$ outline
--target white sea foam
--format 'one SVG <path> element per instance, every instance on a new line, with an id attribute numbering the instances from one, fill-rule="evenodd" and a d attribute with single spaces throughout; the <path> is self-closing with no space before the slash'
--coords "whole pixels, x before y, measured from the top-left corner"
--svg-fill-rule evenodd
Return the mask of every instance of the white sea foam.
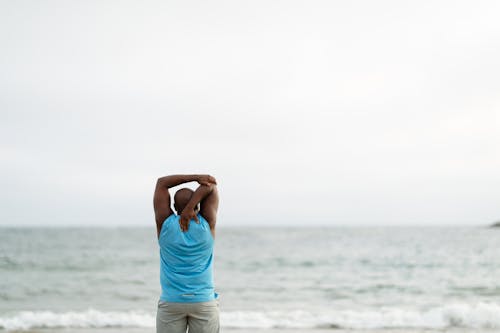
<path id="1" fill-rule="evenodd" d="M 103 312 L 92 309 L 89 310 L 81 312 L 69 312 L 59 313 L 48 311 L 22 311 L 13 316 L 7 317 L 0 317 L 0 328 L 8 330 L 23 330 L 33 328 L 92 328 L 115 327 L 154 327 L 154 316 L 147 313 L 138 311 L 122 312 Z"/>
<path id="2" fill-rule="evenodd" d="M 457 303 L 422 311 L 391 308 L 383 308 L 378 311 L 356 311 L 352 310 L 313 312 L 299 310 L 291 311 L 270 311 L 266 312 L 248 311 L 230 311 L 221 313 L 221 326 L 228 328 L 343 328 L 361 329 L 404 328 L 439 329 L 451 327 L 472 328 L 481 329 L 500 328 L 500 304 L 484 303 L 471 304 Z M 82 312 L 70 312 L 58 313 L 47 311 L 37 312 L 23 311 L 8 317 L 0 317 L 0 328 L 7 330 L 19 330 L 35 328 L 92 328 L 115 327 L 139 327 L 150 328 L 155 326 L 154 314 L 139 311 L 125 312 L 103 312 L 90 309 Z"/>
<path id="3" fill-rule="evenodd" d="M 357 311 L 349 310 L 325 312 L 288 311 L 254 312 L 227 312 L 221 314 L 222 326 L 236 328 L 341 328 L 364 329 L 393 328 L 407 328 L 440 329 L 450 327 L 477 328 L 500 328 L 500 305 L 491 303 L 480 303 L 473 305 L 456 303 L 423 311 L 411 310 L 405 310 L 394 308 L 383 308 L 378 311 Z"/>

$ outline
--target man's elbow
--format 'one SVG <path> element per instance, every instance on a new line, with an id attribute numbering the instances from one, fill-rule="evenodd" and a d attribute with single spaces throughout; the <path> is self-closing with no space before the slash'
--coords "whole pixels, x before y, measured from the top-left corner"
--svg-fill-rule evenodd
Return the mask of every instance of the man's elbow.
<path id="1" fill-rule="evenodd" d="M 158 177 L 156 184 L 156 188 L 162 188 L 167 186 L 165 177 L 160 177 L 159 179 Z"/>
<path id="2" fill-rule="evenodd" d="M 209 183 L 211 184 L 206 185 L 209 189 L 210 192 L 216 191 L 217 189 L 217 185 L 213 183 Z"/>

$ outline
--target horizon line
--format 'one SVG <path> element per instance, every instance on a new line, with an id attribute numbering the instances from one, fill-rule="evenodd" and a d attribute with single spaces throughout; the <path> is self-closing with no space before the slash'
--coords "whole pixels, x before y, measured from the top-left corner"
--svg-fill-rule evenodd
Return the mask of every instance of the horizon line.
<path id="1" fill-rule="evenodd" d="M 487 224 L 467 224 L 463 223 L 453 224 L 431 224 L 427 223 L 423 224 L 417 224 L 411 223 L 413 224 L 328 224 L 292 225 L 266 224 L 268 225 L 243 224 L 235 225 L 225 225 L 217 226 L 218 229 L 247 228 L 279 228 L 283 227 L 300 229 L 307 228 L 345 228 L 368 227 L 391 227 L 400 228 L 409 227 L 413 228 L 420 227 L 477 227 L 494 228 L 493 223 Z M 66 225 L 0 225 L 0 228 L 14 228 L 18 229 L 37 228 L 104 228 L 102 229 L 111 228 L 150 228 L 154 229 L 155 225 L 129 224 L 131 225 L 106 225 L 92 224 L 86 225 L 82 224 Z"/>

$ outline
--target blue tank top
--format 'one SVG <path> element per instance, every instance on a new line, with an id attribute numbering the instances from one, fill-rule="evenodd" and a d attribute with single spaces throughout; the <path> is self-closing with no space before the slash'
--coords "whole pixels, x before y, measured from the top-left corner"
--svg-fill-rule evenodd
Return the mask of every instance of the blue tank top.
<path id="1" fill-rule="evenodd" d="M 198 225 L 194 220 L 190 220 L 188 231 L 182 233 L 179 223 L 180 216 L 172 214 L 163 223 L 158 241 L 160 248 L 160 279 L 162 290 L 160 300 L 168 302 L 181 302 L 185 303 L 198 302 L 205 302 L 215 299 L 217 295 L 214 290 L 213 277 L 213 245 L 214 241 L 210 229 L 208 221 L 199 214 L 197 215 L 200 222 Z"/>

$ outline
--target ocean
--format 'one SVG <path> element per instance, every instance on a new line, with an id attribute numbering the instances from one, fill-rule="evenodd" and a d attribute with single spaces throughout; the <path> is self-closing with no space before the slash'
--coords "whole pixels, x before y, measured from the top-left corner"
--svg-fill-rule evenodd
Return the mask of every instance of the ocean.
<path id="1" fill-rule="evenodd" d="M 217 291 L 220 295 L 221 323 L 223 332 L 254 332 L 263 331 L 322 332 L 326 331 L 401 332 L 455 331 L 500 332 L 500 230 L 481 227 L 327 227 L 295 228 L 286 227 L 219 228 L 216 235 L 214 276 Z M 0 331 L 67 332 L 76 330 L 88 332 L 153 332 L 160 288 L 159 279 L 159 259 L 155 227 L 145 228 L 0 228 Z"/>

